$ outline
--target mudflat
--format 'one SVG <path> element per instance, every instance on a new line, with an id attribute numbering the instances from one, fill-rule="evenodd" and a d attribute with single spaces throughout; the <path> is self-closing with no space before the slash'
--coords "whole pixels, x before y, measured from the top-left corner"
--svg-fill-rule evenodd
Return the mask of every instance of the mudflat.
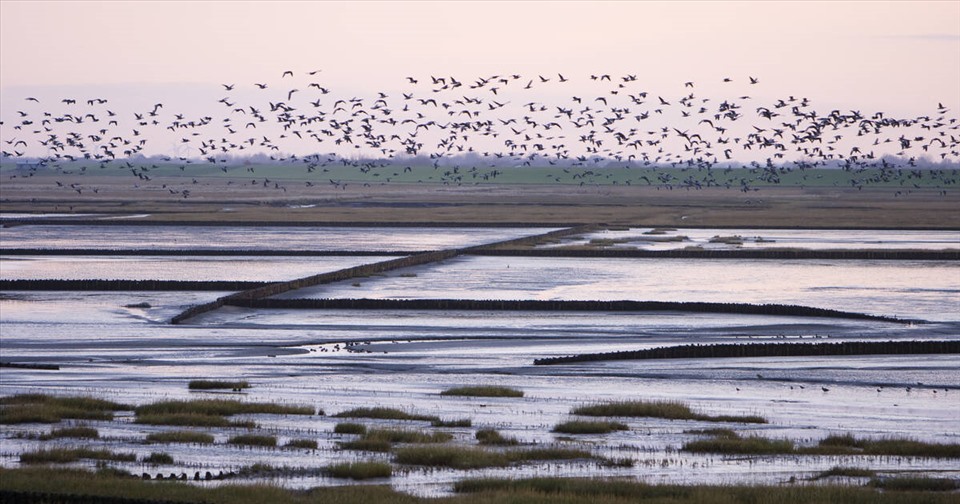
<path id="1" fill-rule="evenodd" d="M 581 187 L 559 184 L 490 184 L 470 186 L 401 183 L 365 186 L 358 184 L 348 186 L 287 184 L 283 189 L 217 179 L 199 179 L 195 184 L 176 177 L 154 179 L 150 185 L 137 187 L 125 178 L 110 176 L 88 176 L 83 178 L 84 192 L 56 185 L 53 175 L 3 180 L 0 209 L 4 213 L 112 214 L 117 215 L 147 214 L 141 220 L 168 221 L 346 223 L 371 224 L 536 224 L 565 225 L 602 223 L 616 225 L 659 226 L 960 229 L 960 197 L 937 188 L 921 188 L 897 194 L 888 187 L 841 188 L 833 187 L 766 187 L 747 192 L 718 186 L 699 189 L 627 186 L 603 186 Z M 182 196 L 182 189 L 189 188 L 189 197 Z"/>

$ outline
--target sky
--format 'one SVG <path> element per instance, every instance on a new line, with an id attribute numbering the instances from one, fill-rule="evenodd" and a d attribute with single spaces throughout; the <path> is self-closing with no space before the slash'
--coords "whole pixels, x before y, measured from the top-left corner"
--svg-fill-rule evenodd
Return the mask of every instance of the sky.
<path id="1" fill-rule="evenodd" d="M 590 75 L 634 76 L 651 95 L 680 96 L 692 81 L 699 96 L 722 98 L 724 92 L 750 93 L 753 99 L 772 101 L 790 96 L 807 97 L 821 108 L 908 115 L 932 114 L 942 103 L 955 118 L 960 107 L 960 1 L 645 2 L 551 1 L 515 2 L 378 2 L 134 1 L 0 1 L 0 6 L 0 115 L 8 127 L 27 97 L 40 97 L 47 106 L 61 97 L 109 96 L 113 107 L 145 108 L 145 102 L 162 100 L 170 106 L 196 111 L 224 96 L 224 84 L 235 85 L 239 94 L 258 82 L 298 89 L 304 97 L 308 83 L 318 83 L 344 98 L 410 90 L 408 76 L 427 82 L 431 76 L 452 76 L 466 83 L 491 75 L 521 75 L 520 84 L 543 75 L 552 78 L 550 85 L 538 86 L 536 99 L 546 101 L 594 91 L 597 82 Z M 569 81 L 557 88 L 558 73 Z M 291 78 L 281 77 L 288 69 L 296 74 Z"/>

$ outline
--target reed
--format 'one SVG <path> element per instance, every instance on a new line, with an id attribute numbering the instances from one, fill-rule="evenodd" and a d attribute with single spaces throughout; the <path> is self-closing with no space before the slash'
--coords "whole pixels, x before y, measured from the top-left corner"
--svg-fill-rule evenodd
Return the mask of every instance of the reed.
<path id="1" fill-rule="evenodd" d="M 436 427 L 472 427 L 472 420 L 468 418 L 463 419 L 457 419 L 447 420 L 439 419 L 431 421 L 431 426 Z"/>

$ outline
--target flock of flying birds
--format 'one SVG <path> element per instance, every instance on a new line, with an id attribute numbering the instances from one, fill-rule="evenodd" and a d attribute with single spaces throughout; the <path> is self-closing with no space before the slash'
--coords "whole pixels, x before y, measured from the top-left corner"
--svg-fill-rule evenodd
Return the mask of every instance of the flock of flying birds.
<path id="1" fill-rule="evenodd" d="M 699 96 L 696 82 L 688 82 L 671 94 L 649 92 L 637 76 L 588 75 L 578 79 L 594 91 L 584 94 L 585 86 L 564 89 L 572 79 L 561 74 L 527 76 L 508 74 L 461 80 L 451 76 L 407 77 L 396 92 L 378 92 L 365 97 L 335 95 L 323 82 L 319 71 L 301 72 L 285 71 L 277 81 L 222 85 L 222 98 L 201 113 L 175 109 L 172 103 L 155 103 L 136 112 L 114 112 L 110 98 L 63 98 L 53 103 L 27 96 L 14 118 L 0 121 L 3 161 L 26 159 L 27 151 L 44 152 L 15 176 L 29 177 L 41 169 L 80 174 L 107 168 L 123 168 L 142 181 L 149 181 L 160 164 L 177 164 L 182 171 L 192 165 L 214 165 L 225 172 L 255 169 L 239 160 L 259 156 L 269 163 L 298 163 L 319 178 L 332 165 L 353 167 L 363 172 L 391 166 L 398 173 L 413 171 L 413 166 L 432 165 L 443 184 L 493 182 L 503 167 L 557 166 L 554 180 L 603 173 L 596 170 L 611 166 L 658 168 L 653 175 L 646 171 L 633 183 L 694 188 L 719 184 L 748 191 L 752 180 L 776 183 L 784 172 L 829 167 L 870 174 L 851 183 L 855 186 L 890 180 L 916 184 L 911 179 L 933 177 L 942 189 L 959 181 L 960 124 L 941 103 L 929 114 L 906 118 L 848 110 L 818 111 L 808 98 L 789 96 L 763 103 L 748 94 L 760 78 L 726 79 L 711 87 L 727 90 L 722 98 Z M 748 168 L 739 183 L 719 182 L 712 172 Z M 683 181 L 672 168 L 699 171 L 703 175 Z M 82 193 L 81 185 L 57 183 Z M 918 163 L 942 168 L 920 171 Z M 162 148 L 169 141 L 172 151 Z"/>

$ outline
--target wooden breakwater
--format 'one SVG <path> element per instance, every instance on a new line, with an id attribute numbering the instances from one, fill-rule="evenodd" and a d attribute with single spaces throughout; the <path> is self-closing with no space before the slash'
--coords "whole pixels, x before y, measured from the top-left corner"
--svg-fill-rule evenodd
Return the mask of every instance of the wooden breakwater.
<path id="1" fill-rule="evenodd" d="M 575 233 L 581 233 L 594 228 L 590 226 L 583 226 L 552 231 L 544 234 L 501 241 L 491 244 L 455 249 L 442 250 L 410 255 L 405 257 L 363 265 L 336 271 L 314 275 L 290 281 L 273 283 L 221 297 L 211 302 L 191 307 L 171 319 L 171 324 L 178 324 L 203 313 L 228 305 L 254 307 L 259 300 L 288 291 L 329 283 L 374 275 L 397 269 L 416 266 L 446 260 L 483 247 L 505 245 L 516 246 L 539 243 L 541 240 L 559 238 Z"/>
<path id="2" fill-rule="evenodd" d="M 44 279 L 40 280 L 0 280 L 0 291 L 234 291 L 251 289 L 268 284 L 267 282 L 245 281 L 191 281 L 169 280 L 120 280 L 86 279 L 69 280 L 57 279 Z"/>
<path id="3" fill-rule="evenodd" d="M 887 355 L 928 354 L 960 354 L 960 341 L 895 341 L 873 342 L 857 341 L 836 343 L 757 343 L 735 344 L 691 345 L 653 348 L 645 350 L 582 354 L 569 356 L 535 359 L 534 365 L 547 365 L 622 360 L 666 359 L 775 357 L 818 356 Z"/>
<path id="4" fill-rule="evenodd" d="M 471 252 L 472 255 L 495 256 L 597 258 L 671 258 L 694 259 L 766 259 L 789 260 L 909 260 L 960 261 L 960 249 L 938 250 L 876 250 L 862 249 L 840 250 L 782 249 L 773 248 L 761 249 L 703 249 L 689 248 L 669 250 L 653 250 L 610 248 L 571 248 L 556 247 L 552 248 L 522 249 L 481 249 Z"/>
<path id="5" fill-rule="evenodd" d="M 255 308 L 284 309 L 422 310 L 507 311 L 537 311 L 664 312 L 718 313 L 852 319 L 902 323 L 917 323 L 921 321 L 796 305 L 766 304 L 695 302 L 632 301 L 627 300 L 611 301 L 514 300 L 427 299 L 289 299 L 259 298 L 226 303 Z"/>

